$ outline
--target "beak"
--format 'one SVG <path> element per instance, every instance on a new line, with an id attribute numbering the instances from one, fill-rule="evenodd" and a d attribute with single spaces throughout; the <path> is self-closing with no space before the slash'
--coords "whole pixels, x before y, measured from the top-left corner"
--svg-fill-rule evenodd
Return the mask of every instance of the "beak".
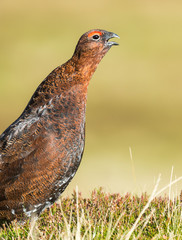
<path id="1" fill-rule="evenodd" d="M 106 45 L 109 47 L 110 47 L 114 45 L 119 45 L 119 44 L 113 41 L 108 41 L 112 38 L 120 38 L 118 35 L 112 32 L 106 32 L 105 37 L 106 41 Z"/>

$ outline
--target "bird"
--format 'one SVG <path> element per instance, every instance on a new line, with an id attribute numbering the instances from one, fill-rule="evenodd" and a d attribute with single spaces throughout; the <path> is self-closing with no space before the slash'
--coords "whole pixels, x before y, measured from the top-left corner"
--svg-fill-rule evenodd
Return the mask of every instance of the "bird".
<path id="1" fill-rule="evenodd" d="M 81 162 L 85 144 L 85 117 L 88 85 L 91 78 L 101 60 L 111 47 L 119 44 L 109 39 L 113 38 L 120 38 L 117 34 L 105 30 L 97 29 L 93 29 L 83 34 L 79 39 L 72 57 L 65 63 L 54 69 L 39 85 L 22 113 L 0 136 L 0 220 L 12 221 L 16 219 L 19 221 L 25 221 L 33 216 L 39 216 L 42 211 L 53 204 L 59 197 L 68 185 L 74 176 Z"/>

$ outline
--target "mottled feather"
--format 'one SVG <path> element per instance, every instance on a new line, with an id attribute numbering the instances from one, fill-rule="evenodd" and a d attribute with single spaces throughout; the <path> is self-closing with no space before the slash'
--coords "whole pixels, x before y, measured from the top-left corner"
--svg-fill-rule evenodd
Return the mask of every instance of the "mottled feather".
<path id="1" fill-rule="evenodd" d="M 0 219 L 12 220 L 16 218 L 22 220 L 35 214 L 39 214 L 47 207 L 54 203 L 67 186 L 75 174 L 79 166 L 83 154 L 85 137 L 85 117 L 87 94 L 87 88 L 91 77 L 95 71 L 98 64 L 107 51 L 117 43 L 110 44 L 109 39 L 118 35 L 102 30 L 91 30 L 83 35 L 79 40 L 72 58 L 62 65 L 53 70 L 39 86 L 33 95 L 21 116 L 4 131 L 0 137 Z M 93 39 L 95 35 L 99 35 L 99 39 Z"/>

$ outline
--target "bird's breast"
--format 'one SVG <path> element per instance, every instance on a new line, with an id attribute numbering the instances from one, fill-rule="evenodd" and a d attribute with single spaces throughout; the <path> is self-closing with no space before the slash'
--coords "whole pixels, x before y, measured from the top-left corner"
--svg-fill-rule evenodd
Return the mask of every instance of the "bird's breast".
<path id="1" fill-rule="evenodd" d="M 46 153 L 47 159 L 51 159 L 52 164 L 54 165 L 54 169 L 53 174 L 55 174 L 56 181 L 55 182 L 59 187 L 64 184 L 65 178 L 68 181 L 73 177 L 80 163 L 84 148 L 85 136 L 85 122 L 86 100 L 86 94 L 83 94 L 83 91 L 77 89 L 77 91 L 73 89 L 64 94 L 64 93 L 49 100 L 48 104 L 39 109 L 38 112 L 44 130 L 41 134 L 44 139 L 43 141 L 46 141 Z M 64 176 L 64 181 L 62 179 Z"/>

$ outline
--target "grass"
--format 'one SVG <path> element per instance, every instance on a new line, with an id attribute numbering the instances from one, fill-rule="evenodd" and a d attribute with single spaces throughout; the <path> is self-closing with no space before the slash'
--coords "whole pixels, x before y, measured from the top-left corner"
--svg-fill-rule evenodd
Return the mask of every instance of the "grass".
<path id="1" fill-rule="evenodd" d="M 30 222 L 28 222 L 23 225 L 18 224 L 15 220 L 10 226 L 3 225 L 3 227 L 0 231 L 0 239 L 4 240 L 17 239 L 40 239 L 44 240 L 61 239 L 74 239 L 78 240 L 83 239 L 122 239 L 126 240 L 133 239 L 182 239 L 182 210 L 180 200 L 181 199 L 177 196 L 171 200 L 167 196 L 157 196 L 168 187 L 169 189 L 169 195 L 171 195 L 171 186 L 178 181 L 182 179 L 182 177 L 172 181 L 172 177 L 169 185 L 158 191 L 157 190 L 160 179 L 159 177 L 152 194 L 149 196 L 145 193 L 140 196 L 129 194 L 129 193 L 122 197 L 120 194 L 113 194 L 105 193 L 102 188 L 92 191 L 90 198 L 83 198 L 76 188 L 76 190 L 71 197 L 60 198 L 58 202 L 44 212 L 43 213 L 35 224 L 33 231 L 32 231 Z"/>

